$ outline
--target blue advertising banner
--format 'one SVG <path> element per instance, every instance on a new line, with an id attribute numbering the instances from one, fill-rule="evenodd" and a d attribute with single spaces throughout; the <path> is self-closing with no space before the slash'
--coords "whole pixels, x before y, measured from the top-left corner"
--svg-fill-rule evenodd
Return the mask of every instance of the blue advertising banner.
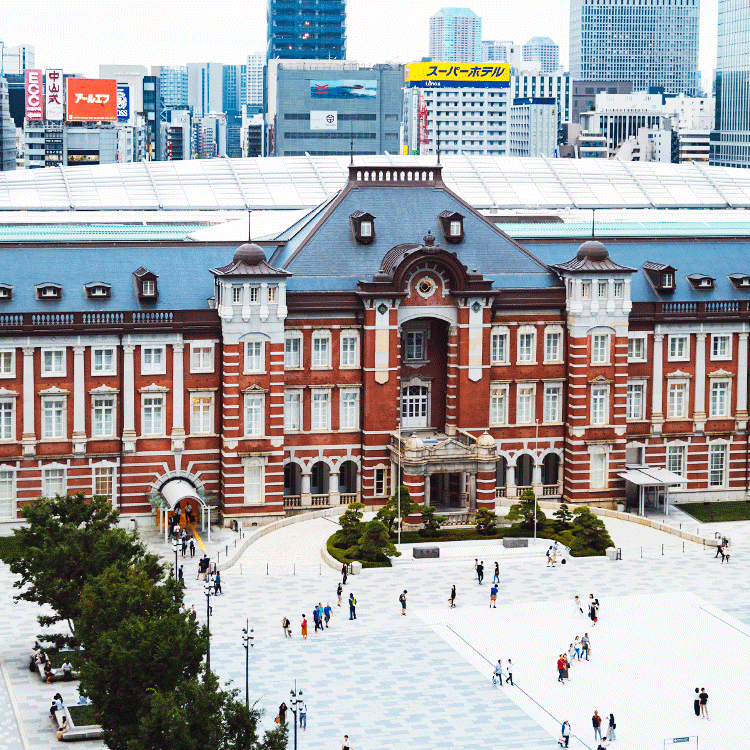
<path id="1" fill-rule="evenodd" d="M 118 121 L 128 121 L 130 112 L 129 89 L 129 86 L 125 85 L 117 85 L 117 117 Z"/>
<path id="2" fill-rule="evenodd" d="M 349 99 L 375 99 L 377 96 L 377 79 L 367 80 L 350 80 L 311 80 L 310 96 L 314 99 L 328 98 Z"/>

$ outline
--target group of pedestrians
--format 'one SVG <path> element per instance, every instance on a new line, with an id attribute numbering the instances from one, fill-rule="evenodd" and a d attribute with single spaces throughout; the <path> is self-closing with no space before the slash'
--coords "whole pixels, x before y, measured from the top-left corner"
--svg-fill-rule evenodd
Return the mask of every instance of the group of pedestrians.
<path id="1" fill-rule="evenodd" d="M 576 637 L 574 641 L 565 652 L 561 653 L 557 660 L 558 682 L 564 684 L 566 680 L 570 681 L 569 670 L 572 662 L 577 660 L 579 663 L 582 659 L 589 660 L 590 646 L 590 639 L 587 632 L 582 638 Z"/>
<path id="2" fill-rule="evenodd" d="M 559 545 L 556 540 L 552 545 L 550 545 L 546 553 L 547 563 L 547 567 L 554 567 L 557 561 L 557 556 L 559 553 Z"/>
<path id="3" fill-rule="evenodd" d="M 695 687 L 694 709 L 695 715 L 709 720 L 707 709 L 708 694 L 704 688 L 700 688 Z"/>
<path id="4" fill-rule="evenodd" d="M 497 665 L 495 666 L 492 677 L 493 684 L 501 686 L 503 685 L 503 676 L 506 680 L 506 683 L 512 686 L 514 685 L 513 678 L 513 673 L 515 666 L 510 658 L 507 661 L 506 671 L 504 674 L 503 669 L 502 660 L 498 659 Z"/>
<path id="5" fill-rule="evenodd" d="M 727 538 L 721 536 L 717 538 L 717 552 L 715 556 L 715 559 L 721 555 L 721 562 L 723 565 L 725 561 L 728 565 L 731 551 L 729 541 Z"/>

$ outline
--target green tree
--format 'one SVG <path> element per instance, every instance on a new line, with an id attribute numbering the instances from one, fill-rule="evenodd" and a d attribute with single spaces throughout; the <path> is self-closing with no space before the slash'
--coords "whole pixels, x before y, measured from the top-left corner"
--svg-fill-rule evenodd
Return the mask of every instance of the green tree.
<path id="1" fill-rule="evenodd" d="M 419 530 L 420 536 L 428 538 L 437 536 L 442 524 L 446 522 L 447 518 L 441 515 L 436 515 L 436 510 L 434 506 L 420 505 L 423 528 Z"/>
<path id="2" fill-rule="evenodd" d="M 346 548 L 355 545 L 362 533 L 363 525 L 361 522 L 363 515 L 364 504 L 357 502 L 352 502 L 338 520 L 341 528 L 337 533 L 337 547 Z"/>
<path id="3" fill-rule="evenodd" d="M 397 492 L 393 494 L 382 508 L 376 513 L 376 518 L 382 522 L 387 526 L 389 533 L 391 533 L 396 520 L 400 517 L 401 521 L 408 516 L 418 512 L 421 506 L 413 501 L 410 495 L 408 488 L 402 485 L 398 488 Z M 400 516 L 399 515 L 399 496 L 400 498 Z"/>
<path id="4" fill-rule="evenodd" d="M 584 506 L 575 510 L 572 531 L 571 555 L 575 557 L 588 556 L 605 556 L 606 548 L 615 546 L 605 526 L 600 518 L 593 514 L 588 507 Z"/>
<path id="5" fill-rule="evenodd" d="M 395 545 L 391 542 L 389 533 L 385 525 L 376 518 L 365 524 L 363 532 L 358 542 L 346 551 L 347 557 L 363 561 L 376 562 L 385 562 L 389 556 L 398 556 L 402 554 L 397 551 Z"/>
<path id="6" fill-rule="evenodd" d="M 557 511 L 553 512 L 553 517 L 559 521 L 565 524 L 569 523 L 573 518 L 573 513 L 571 513 L 567 504 L 562 503 Z"/>
<path id="7" fill-rule="evenodd" d="M 511 506 L 506 516 L 506 520 L 515 522 L 512 527 L 514 533 L 521 533 L 525 535 L 533 535 L 535 526 L 533 521 L 536 513 L 536 526 L 537 534 L 541 533 L 548 523 L 546 516 L 539 508 L 532 490 L 526 489 L 522 494 L 520 500 L 522 501 Z"/>
<path id="8" fill-rule="evenodd" d="M 495 512 L 486 508 L 478 508 L 476 515 L 476 529 L 479 534 L 490 535 L 494 533 L 496 526 L 497 516 Z"/>
<path id="9" fill-rule="evenodd" d="M 10 571 L 21 578 L 13 584 L 23 591 L 14 598 L 50 606 L 55 614 L 38 616 L 39 622 L 43 627 L 66 621 L 71 635 L 45 635 L 45 639 L 51 640 L 58 645 L 76 645 L 76 628 L 81 609 L 81 596 L 85 583 L 115 563 L 137 561 L 146 566 L 153 576 L 161 567 L 157 556 L 148 554 L 137 533 L 118 528 L 119 513 L 105 497 L 95 496 L 88 501 L 80 494 L 38 499 L 24 506 L 20 511 L 28 525 L 13 531 L 21 550 L 10 557 Z"/>

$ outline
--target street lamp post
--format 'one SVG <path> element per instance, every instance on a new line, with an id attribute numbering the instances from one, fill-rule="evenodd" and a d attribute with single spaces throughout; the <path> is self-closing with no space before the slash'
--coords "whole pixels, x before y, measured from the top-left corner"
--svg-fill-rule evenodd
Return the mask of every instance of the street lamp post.
<path id="1" fill-rule="evenodd" d="M 243 634 L 243 643 L 246 653 L 246 708 L 249 708 L 249 693 L 248 680 L 249 658 L 249 647 L 253 647 L 254 636 L 251 634 L 255 631 L 252 629 L 248 630 L 249 624 L 249 618 L 246 622 L 246 628 L 242 630 Z"/>
<path id="2" fill-rule="evenodd" d="M 204 584 L 204 592 L 206 596 L 207 612 L 207 670 L 210 670 L 210 609 L 211 611 L 210 602 L 211 589 L 212 587 L 210 581 L 206 581 Z"/>
<path id="3" fill-rule="evenodd" d="M 297 717 L 298 709 L 303 700 L 302 691 L 297 689 L 296 679 L 294 689 L 290 691 L 290 705 L 294 715 L 294 750 L 297 750 Z"/>
<path id="4" fill-rule="evenodd" d="M 180 543 L 177 539 L 173 539 L 172 544 L 172 548 L 174 552 L 175 558 L 174 574 L 175 580 L 177 580 L 178 574 L 178 551 L 180 547 Z"/>

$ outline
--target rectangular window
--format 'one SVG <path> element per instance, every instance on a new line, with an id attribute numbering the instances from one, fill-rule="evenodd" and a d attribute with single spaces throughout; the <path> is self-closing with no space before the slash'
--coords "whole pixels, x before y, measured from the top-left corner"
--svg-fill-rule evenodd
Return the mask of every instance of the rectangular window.
<path id="1" fill-rule="evenodd" d="M 609 363 L 609 340 L 610 338 L 608 334 L 594 334 L 592 337 L 592 356 L 591 360 L 592 364 L 605 364 Z"/>
<path id="2" fill-rule="evenodd" d="M 245 373 L 259 373 L 264 371 L 263 342 L 259 341 L 251 341 L 245 343 Z"/>
<path id="3" fill-rule="evenodd" d="M 603 425 L 608 423 L 609 390 L 608 386 L 593 386 L 591 390 L 591 425 Z"/>
<path id="4" fill-rule="evenodd" d="M 142 373 L 166 373 L 165 354 L 164 347 L 144 347 L 142 349 L 142 360 L 141 367 Z"/>
<path id="5" fill-rule="evenodd" d="M 15 403 L 14 399 L 6 399 L 0 402 L 0 440 L 8 441 L 13 440 L 15 436 L 14 421 L 14 411 Z"/>
<path id="6" fill-rule="evenodd" d="M 277 298 L 277 285 L 270 285 L 267 289 L 267 297 L 269 303 L 275 303 Z"/>
<path id="7" fill-rule="evenodd" d="M 598 452 L 590 454 L 590 489 L 605 489 L 607 486 L 607 454 L 604 452 Z"/>
<path id="8" fill-rule="evenodd" d="M 503 425 L 507 423 L 507 386 L 491 387 L 490 402 L 490 424 L 495 425 Z"/>
<path id="9" fill-rule="evenodd" d="M 535 340 L 536 336 L 535 331 L 520 331 L 518 337 L 518 353 L 517 362 L 531 362 L 535 361 Z"/>
<path id="10" fill-rule="evenodd" d="M 709 416 L 714 418 L 729 417 L 729 404 L 730 382 L 727 380 L 720 380 L 712 379 L 710 389 Z"/>
<path id="11" fill-rule="evenodd" d="M 686 446 L 682 445 L 676 445 L 672 444 L 667 446 L 667 470 L 675 473 L 684 476 L 685 466 L 685 462 Z"/>
<path id="12" fill-rule="evenodd" d="M 496 364 L 508 362 L 508 332 L 493 332 L 491 340 L 491 355 L 492 363 Z"/>
<path id="13" fill-rule="evenodd" d="M 562 388 L 561 384 L 545 384 L 544 417 L 543 421 L 546 423 L 554 423 L 561 422 L 562 406 L 561 400 Z"/>
<path id="14" fill-rule="evenodd" d="M 627 390 L 626 419 L 641 420 L 644 418 L 644 383 L 628 383 Z"/>
<path id="15" fill-rule="evenodd" d="M 426 333 L 423 331 L 406 331 L 404 335 L 405 347 L 405 361 L 422 361 L 426 360 Z"/>
<path id="16" fill-rule="evenodd" d="M 668 388 L 668 418 L 675 419 L 685 419 L 687 416 L 687 383 L 683 381 L 674 381 L 669 383 Z"/>
<path id="17" fill-rule="evenodd" d="M 191 373 L 206 372 L 214 372 L 214 348 L 211 343 L 206 345 L 191 345 Z"/>
<path id="18" fill-rule="evenodd" d="M 586 300 L 590 299 L 591 295 L 591 282 L 582 282 L 581 288 L 582 292 L 582 299 Z"/>
<path id="19" fill-rule="evenodd" d="M 731 359 L 731 335 L 725 335 L 713 334 L 711 341 L 711 360 L 727 360 Z"/>
<path id="20" fill-rule="evenodd" d="M 261 504 L 263 501 L 263 466 L 245 466 L 245 504 Z"/>
<path id="21" fill-rule="evenodd" d="M 250 304 L 257 304 L 259 301 L 259 296 L 260 288 L 257 286 L 250 286 Z"/>
<path id="22" fill-rule="evenodd" d="M 325 368 L 330 367 L 331 363 L 330 354 L 330 335 L 326 332 L 325 334 L 313 333 L 312 344 L 312 368 Z"/>
<path id="23" fill-rule="evenodd" d="M 0 377 L 15 377 L 15 350 L 7 350 L 5 351 L 0 351 Z"/>
<path id="24" fill-rule="evenodd" d="M 245 395 L 245 436 L 250 437 L 261 437 L 264 433 L 263 427 L 264 417 L 264 405 L 265 395 Z"/>
<path id="25" fill-rule="evenodd" d="M 340 419 L 339 430 L 356 430 L 359 426 L 359 391 L 356 389 L 340 390 Z"/>
<path id="26" fill-rule="evenodd" d="M 645 361 L 645 338 L 641 337 L 636 338 L 628 338 L 628 361 Z"/>
<path id="27" fill-rule="evenodd" d="M 711 444 L 709 447 L 709 487 L 722 487 L 726 486 L 727 465 L 727 448 L 726 444 Z"/>
<path id="28" fill-rule="evenodd" d="M 533 386 L 523 386 L 519 385 L 517 393 L 517 415 L 516 422 L 519 424 L 529 424 L 534 422 L 534 400 L 535 390 Z"/>
<path id="29" fill-rule="evenodd" d="M 330 430 L 330 391 L 315 389 L 312 394 L 312 430 L 320 431 L 323 430 Z"/>
<path id="30" fill-rule="evenodd" d="M 114 436 L 114 397 L 110 396 L 97 396 L 93 398 L 92 409 L 92 433 L 94 437 L 110 437 Z"/>
<path id="31" fill-rule="evenodd" d="M 42 400 L 42 409 L 43 439 L 63 439 L 65 436 L 65 410 L 66 402 L 65 398 L 55 397 L 44 397 Z"/>
<path id="32" fill-rule="evenodd" d="M 598 281 L 598 299 L 607 299 L 608 295 L 608 281 Z"/>
<path id="33" fill-rule="evenodd" d="M 143 280 L 142 285 L 142 292 L 143 296 L 154 296 L 156 289 L 155 280 Z"/>
<path id="34" fill-rule="evenodd" d="M 294 390 L 285 390 L 284 411 L 284 427 L 285 431 L 297 431 L 301 430 L 301 399 L 302 395 L 300 391 Z"/>
<path id="35" fill-rule="evenodd" d="M 288 369 L 301 367 L 301 337 L 298 335 L 286 337 L 285 339 L 284 362 L 284 367 Z"/>
<path id="36" fill-rule="evenodd" d="M 113 467 L 105 466 L 103 467 L 94 467 L 93 486 L 94 494 L 110 498 L 112 497 L 113 483 Z"/>
<path id="37" fill-rule="evenodd" d="M 375 468 L 375 496 L 384 496 L 387 494 L 386 481 L 386 470 L 382 468 Z"/>
<path id="38" fill-rule="evenodd" d="M 0 471 L 0 518 L 11 518 L 15 516 L 14 508 L 15 502 L 13 481 L 14 479 L 14 473 L 11 471 Z"/>
<path id="39" fill-rule="evenodd" d="M 142 435 L 161 435 L 165 434 L 164 421 L 164 400 L 163 396 L 144 396 L 142 400 Z"/>
<path id="40" fill-rule="evenodd" d="M 620 281 L 616 281 L 614 284 L 614 295 L 615 299 L 622 299 L 624 296 L 624 283 Z"/>
<path id="41" fill-rule="evenodd" d="M 683 361 L 689 359 L 688 337 L 685 335 L 670 335 L 668 339 L 669 343 L 668 359 L 672 361 Z"/>
<path id="42" fill-rule="evenodd" d="M 114 348 L 92 348 L 92 372 L 97 375 L 108 374 L 115 374 L 115 352 Z"/>
<path id="43" fill-rule="evenodd" d="M 51 376 L 65 376 L 65 350 L 42 350 L 42 375 Z"/>
<path id="44" fill-rule="evenodd" d="M 232 285 L 232 300 L 233 304 L 241 304 L 243 300 L 243 287 L 239 285 Z"/>
<path id="45" fill-rule="evenodd" d="M 561 360 L 561 349 L 562 333 L 558 331 L 548 332 L 545 335 L 545 362 L 557 362 Z"/>
<path id="46" fill-rule="evenodd" d="M 213 397 L 211 393 L 196 393 L 194 392 L 191 397 L 191 433 L 196 434 L 212 434 L 214 431 L 213 408 Z"/>
<path id="47" fill-rule="evenodd" d="M 358 365 L 358 337 L 355 335 L 343 333 L 341 339 L 341 367 L 354 367 Z"/>
<path id="48" fill-rule="evenodd" d="M 60 495 L 66 495 L 65 469 L 59 468 L 49 468 L 43 470 L 43 496 L 50 498 Z"/>

